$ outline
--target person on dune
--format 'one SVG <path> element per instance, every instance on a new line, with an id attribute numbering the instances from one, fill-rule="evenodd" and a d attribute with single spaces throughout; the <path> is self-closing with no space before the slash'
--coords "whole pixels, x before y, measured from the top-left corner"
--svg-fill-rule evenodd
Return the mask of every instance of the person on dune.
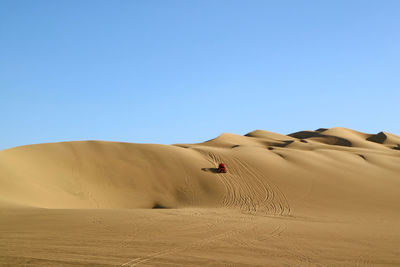
<path id="1" fill-rule="evenodd" d="M 227 172 L 226 167 L 224 163 L 220 163 L 218 168 L 218 172 L 221 173 L 226 173 Z"/>

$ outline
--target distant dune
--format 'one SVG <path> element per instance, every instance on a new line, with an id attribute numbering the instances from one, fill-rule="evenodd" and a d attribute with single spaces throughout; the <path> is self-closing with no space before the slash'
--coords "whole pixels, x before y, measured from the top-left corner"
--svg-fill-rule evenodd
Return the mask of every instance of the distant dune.
<path id="1" fill-rule="evenodd" d="M 223 134 L 212 140 L 200 144 L 172 145 L 139 144 L 93 141 L 52 143 L 24 146 L 6 150 L 0 152 L 0 194 L 3 202 L 34 207 L 51 208 L 149 208 L 156 206 L 175 208 L 192 206 L 199 207 L 236 207 L 246 210 L 261 210 L 267 213 L 287 214 L 292 208 L 297 211 L 318 207 L 341 209 L 359 204 L 361 210 L 368 204 L 368 210 L 384 208 L 379 206 L 399 193 L 397 187 L 398 179 L 393 179 L 393 175 L 400 173 L 400 153 L 397 149 L 400 143 L 400 137 L 389 133 L 367 134 L 343 128 L 296 132 L 287 136 L 260 130 L 254 131 L 242 136 L 231 134 Z M 315 193 L 326 197 L 305 204 L 302 196 L 308 191 L 311 183 Z M 211 170 L 224 161 L 229 171 L 225 174 L 217 174 Z M 363 184 L 363 190 L 357 190 L 347 195 L 354 183 Z M 366 196 L 380 198 L 379 202 Z M 308 198 L 315 196 L 311 193 Z"/>
<path id="2" fill-rule="evenodd" d="M 399 228 L 400 192 L 400 137 L 386 132 L 368 134 L 344 128 L 321 129 L 309 130 L 285 135 L 259 130 L 253 131 L 243 136 L 226 133 L 204 143 L 167 145 L 122 143 L 98 141 L 80 141 L 29 145 L 0 151 L 0 209 L 8 219 L 0 223 L 0 229 L 9 234 L 9 244 L 2 247 L 10 252 L 0 252 L 0 264 L 27 264 L 26 258 L 32 260 L 34 252 L 27 250 L 27 256 L 18 256 L 22 249 L 14 234 L 23 228 L 9 228 L 18 220 L 9 218 L 24 218 L 24 211 L 44 213 L 42 208 L 54 210 L 70 210 L 65 220 L 77 220 L 77 211 L 84 209 L 96 218 L 100 209 L 128 212 L 110 217 L 101 214 L 110 225 L 110 229 L 129 227 L 118 225 L 130 211 L 137 216 L 149 216 L 150 220 L 138 219 L 131 222 L 140 228 L 158 217 L 166 219 L 166 211 L 174 212 L 177 220 L 169 226 L 177 225 L 187 211 L 205 212 L 210 220 L 222 220 L 231 233 L 218 241 L 222 253 L 229 251 L 221 242 L 235 236 L 235 240 L 254 245 L 261 253 L 257 262 L 250 252 L 229 259 L 201 252 L 189 262 L 173 255 L 199 249 L 196 239 L 177 241 L 177 251 L 170 251 L 153 239 L 155 251 L 136 244 L 131 249 L 140 247 L 144 252 L 131 262 L 128 255 L 121 255 L 110 261 L 94 257 L 92 262 L 64 255 L 61 263 L 54 262 L 55 256 L 45 249 L 41 259 L 33 264 L 66 265 L 72 262 L 83 264 L 105 264 L 127 266 L 142 264 L 158 266 L 165 264 L 203 265 L 208 264 L 221 266 L 225 264 L 256 265 L 264 263 L 296 265 L 306 260 L 310 263 L 354 266 L 372 263 L 379 264 L 400 265 L 400 232 Z M 293 250 L 292 240 L 288 236 L 276 252 L 268 251 L 271 247 L 255 241 L 241 232 L 262 234 L 260 216 L 267 218 L 281 218 L 279 222 L 289 226 L 298 244 L 308 243 L 309 251 L 301 245 L 293 255 L 285 255 L 285 249 Z M 318 246 L 324 246 L 325 242 L 316 237 L 324 235 L 322 221 L 352 224 L 341 233 L 326 236 L 351 250 L 360 245 L 365 252 L 370 244 L 378 246 L 378 251 L 366 260 L 359 250 L 353 258 L 351 253 L 329 247 L 328 252 L 318 251 Z M 245 220 L 248 228 L 247 216 L 253 216 L 254 226 L 260 230 L 242 229 L 235 220 Z M 301 217 L 302 223 L 321 222 L 308 230 L 299 224 L 294 225 Z M 216 169 L 221 161 L 227 165 L 227 173 L 218 173 Z M 162 209 L 158 215 L 144 209 Z M 393 228 L 388 242 L 389 232 L 378 227 Z M 333 224 L 329 224 L 326 231 L 332 231 Z M 46 213 L 37 217 L 44 218 L 51 216 Z M 191 246 L 183 248 L 184 242 L 189 242 Z M 225 221 L 227 217 L 233 216 L 231 221 Z M 156 257 L 165 261 L 153 261 Z M 169 238 L 179 239 L 176 234 Z M 36 224 L 46 225 L 42 220 Z M 118 223 L 110 218 L 119 218 Z M 189 223 L 200 223 L 195 219 Z M 55 223 L 50 219 L 46 220 L 51 224 Z"/>

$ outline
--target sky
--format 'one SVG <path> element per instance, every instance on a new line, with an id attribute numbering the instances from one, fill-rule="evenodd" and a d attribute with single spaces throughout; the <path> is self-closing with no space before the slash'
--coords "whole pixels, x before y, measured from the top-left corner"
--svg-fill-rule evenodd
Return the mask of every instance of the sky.
<path id="1" fill-rule="evenodd" d="M 275 1 L 171 0 L 102 1 L 52 0 L 0 0 L 0 149 L 29 144 L 77 140 L 100 140 L 163 144 L 203 142 L 226 132 L 243 135 L 257 128 L 285 134 L 303 130 L 311 130 L 319 128 L 344 127 L 370 133 L 385 131 L 400 135 L 400 1 L 380 0 Z"/>

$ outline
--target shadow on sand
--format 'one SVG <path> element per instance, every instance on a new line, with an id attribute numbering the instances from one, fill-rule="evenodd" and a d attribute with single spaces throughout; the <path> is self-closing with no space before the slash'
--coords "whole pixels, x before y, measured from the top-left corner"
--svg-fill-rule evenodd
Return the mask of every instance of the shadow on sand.
<path id="1" fill-rule="evenodd" d="M 219 169 L 217 168 L 201 168 L 202 171 L 206 172 L 219 173 Z"/>

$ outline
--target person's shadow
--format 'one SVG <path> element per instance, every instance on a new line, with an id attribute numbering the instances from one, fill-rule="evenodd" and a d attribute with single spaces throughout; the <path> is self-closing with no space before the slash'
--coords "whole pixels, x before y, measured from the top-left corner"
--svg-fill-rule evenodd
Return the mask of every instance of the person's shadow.
<path id="1" fill-rule="evenodd" d="M 217 168 L 201 168 L 202 171 L 206 172 L 219 173 L 219 169 Z"/>

